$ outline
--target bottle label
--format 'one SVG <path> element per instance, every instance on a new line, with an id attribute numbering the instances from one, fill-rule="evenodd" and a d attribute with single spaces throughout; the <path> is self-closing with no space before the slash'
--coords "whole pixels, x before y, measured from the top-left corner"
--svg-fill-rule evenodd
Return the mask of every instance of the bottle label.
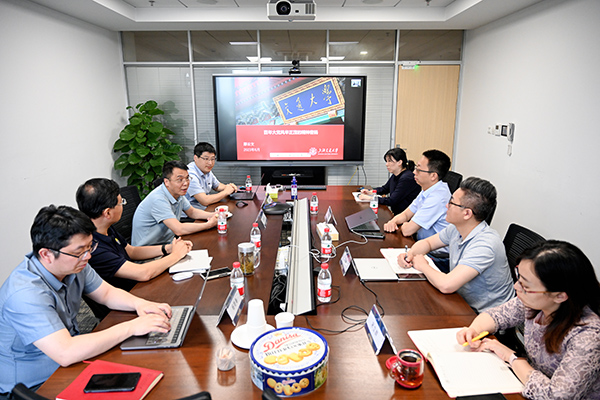
<path id="1" fill-rule="evenodd" d="M 375 214 L 378 214 L 378 208 L 377 206 L 375 207 L 371 207 Z"/>
<path id="2" fill-rule="evenodd" d="M 256 249 L 260 249 L 261 245 L 261 241 L 260 239 L 258 240 L 251 239 L 252 243 L 254 244 Z"/>
<path id="3" fill-rule="evenodd" d="M 227 222 L 225 221 L 226 222 L 219 221 L 218 224 L 218 231 L 222 233 L 226 232 L 227 230 Z"/>
<path id="4" fill-rule="evenodd" d="M 324 287 L 319 286 L 317 292 L 317 296 L 320 297 L 326 298 L 331 297 L 331 287 L 327 287 L 323 286 Z"/>
<path id="5" fill-rule="evenodd" d="M 246 185 L 246 190 L 247 192 L 251 192 L 252 190 L 252 185 Z"/>
<path id="6" fill-rule="evenodd" d="M 318 212 L 318 204 L 311 204 L 310 207 L 310 211 L 313 212 Z"/>
<path id="7" fill-rule="evenodd" d="M 244 295 L 244 287 L 243 285 L 239 286 L 235 285 L 237 286 L 238 293 L 242 296 Z M 230 289 L 234 287 L 232 286 L 231 286 Z"/>
<path id="8" fill-rule="evenodd" d="M 332 253 L 332 248 L 331 244 L 323 244 L 322 247 L 322 254 L 328 255 Z"/>

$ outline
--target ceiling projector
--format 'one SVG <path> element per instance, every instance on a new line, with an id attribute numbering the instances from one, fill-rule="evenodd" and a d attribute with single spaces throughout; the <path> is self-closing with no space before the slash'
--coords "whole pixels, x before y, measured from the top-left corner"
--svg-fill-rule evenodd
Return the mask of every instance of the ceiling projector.
<path id="1" fill-rule="evenodd" d="M 270 20 L 286 20 L 290 21 L 295 20 L 314 20 L 316 16 L 316 3 L 312 0 L 269 0 L 267 7 L 267 15 Z"/>

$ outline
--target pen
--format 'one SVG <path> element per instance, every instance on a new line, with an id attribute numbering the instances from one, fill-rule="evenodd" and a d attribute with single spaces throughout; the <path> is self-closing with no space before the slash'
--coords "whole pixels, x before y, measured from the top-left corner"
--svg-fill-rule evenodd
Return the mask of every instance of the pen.
<path id="1" fill-rule="evenodd" d="M 482 331 L 482 332 L 471 340 L 473 342 L 482 339 L 486 336 L 490 334 L 489 333 L 488 331 Z M 466 346 L 470 343 L 466 342 L 462 344 L 464 345 L 462 346 Z"/>
<path id="2" fill-rule="evenodd" d="M 405 247 L 405 256 L 404 258 L 406 262 L 407 260 L 408 247 L 406 244 Z"/>

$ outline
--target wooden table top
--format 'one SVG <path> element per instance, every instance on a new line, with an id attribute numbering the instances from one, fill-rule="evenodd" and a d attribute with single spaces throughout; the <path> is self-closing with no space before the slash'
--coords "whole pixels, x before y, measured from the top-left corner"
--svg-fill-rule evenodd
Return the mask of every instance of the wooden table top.
<path id="1" fill-rule="evenodd" d="M 166 350 L 122 351 L 117 346 L 96 358 L 164 371 L 165 376 L 149 394 L 147 399 L 177 399 L 205 390 L 209 391 L 215 400 L 235 397 L 259 399 L 262 392 L 251 382 L 248 351 L 232 346 L 229 338 L 234 327 L 228 319 L 216 326 L 217 317 L 229 290 L 228 278 L 209 281 L 182 348 Z M 439 383 L 431 366 L 427 366 L 423 386 L 416 390 L 403 389 L 389 377 L 384 363 L 391 353 L 375 356 L 363 328 L 358 327 L 342 334 L 331 334 L 321 331 L 330 346 L 329 377 L 322 387 L 303 397 L 308 399 L 379 398 L 393 399 L 408 397 L 418 399 L 448 398 Z M 370 282 L 365 285 L 376 293 L 384 312 L 384 321 L 398 349 L 415 347 L 406 332 L 413 329 L 445 328 L 468 325 L 476 315 L 458 294 L 444 295 L 425 281 L 417 282 Z M 340 299 L 337 303 L 318 306 L 317 315 L 296 316 L 294 326 L 339 331 L 351 326 L 340 317 L 343 308 L 354 306 L 369 310 L 375 302 L 375 296 L 365 288 L 354 274 L 349 273 L 344 277 L 339 266 L 339 257 L 347 244 L 355 258 L 366 257 L 382 257 L 379 248 L 410 246 L 414 241 L 399 234 L 387 234 L 384 240 L 369 240 L 368 244 L 347 243 L 338 249 L 336 258 L 330 263 L 334 286 L 339 286 Z M 232 265 L 237 259 L 237 243 L 249 241 L 250 228 L 258 213 L 265 191 L 260 188 L 255 199 L 240 209 L 231 201 L 218 203 L 228 205 L 232 214 L 226 235 L 218 235 L 215 229 L 190 236 L 195 249 L 207 248 L 213 259 L 212 268 Z M 259 298 L 268 304 L 283 216 L 269 215 L 267 229 L 262 229 L 262 263 L 253 276 L 248 277 L 246 284 L 247 299 Z M 132 291 L 137 296 L 174 305 L 193 304 L 204 281 L 197 275 L 186 281 L 174 282 L 166 272 L 151 281 L 137 284 Z M 353 201 L 351 193 L 356 187 L 334 186 L 319 192 L 319 215 L 311 218 L 314 248 L 320 245 L 314 229 L 314 224 L 323 220 L 327 207 L 331 206 L 336 218 L 340 239 L 334 246 L 349 240 L 360 242 L 364 240 L 348 231 L 343 217 L 369 205 Z M 59 368 L 37 393 L 54 399 L 87 365 L 78 363 L 67 368 Z M 228 372 L 217 371 L 214 352 L 224 344 L 235 348 L 236 367 Z M 95 329 L 103 329 L 134 317 L 131 313 L 113 312 Z M 393 216 L 386 207 L 380 207 L 379 222 L 380 227 Z M 279 201 L 289 200 L 289 191 L 279 196 Z M 299 198 L 310 197 L 311 192 L 299 191 Z M 267 314 L 267 322 L 274 326 L 274 317 Z M 521 395 L 507 395 L 507 398 L 522 399 Z M 357 317 L 366 317 L 355 311 L 351 311 Z M 244 311 L 240 323 L 246 321 Z"/>

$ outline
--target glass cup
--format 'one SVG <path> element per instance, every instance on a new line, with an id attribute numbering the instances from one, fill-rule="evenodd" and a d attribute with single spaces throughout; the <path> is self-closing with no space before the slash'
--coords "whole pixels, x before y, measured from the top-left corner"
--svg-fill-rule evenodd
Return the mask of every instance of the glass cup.
<path id="1" fill-rule="evenodd" d="M 255 264 L 255 248 L 254 243 L 248 242 L 238 244 L 238 261 L 240 262 L 240 266 L 245 276 L 254 274 Z"/>
<path id="2" fill-rule="evenodd" d="M 417 350 L 405 349 L 398 352 L 397 359 L 390 370 L 390 376 L 395 379 L 398 384 L 406 388 L 413 389 L 420 387 L 423 381 L 424 373 L 424 360 L 422 355 Z"/>

